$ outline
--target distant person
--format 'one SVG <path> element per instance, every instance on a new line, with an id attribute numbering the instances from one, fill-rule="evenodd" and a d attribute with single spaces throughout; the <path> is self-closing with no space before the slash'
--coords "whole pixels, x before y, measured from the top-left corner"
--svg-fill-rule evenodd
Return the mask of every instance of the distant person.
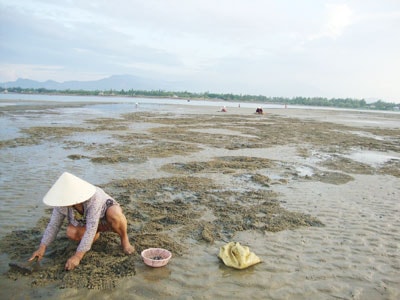
<path id="1" fill-rule="evenodd" d="M 260 107 L 259 106 L 256 110 L 256 113 L 259 114 L 263 114 L 264 113 L 262 108 Z"/>
<path id="2" fill-rule="evenodd" d="M 90 250 L 92 245 L 100 236 L 100 232 L 109 231 L 115 232 L 120 236 L 122 249 L 125 254 L 129 255 L 135 252 L 135 248 L 130 244 L 127 232 L 127 221 L 119 204 L 110 196 L 101 189 L 65 171 L 58 179 L 43 198 L 43 202 L 48 205 L 54 207 L 51 217 L 43 236 L 39 247 L 28 261 L 32 261 L 36 258 L 40 261 L 45 254 L 46 249 L 49 244 L 54 241 L 66 217 L 68 221 L 68 225 L 66 230 L 66 234 L 69 239 L 80 242 L 74 255 L 67 259 L 65 266 L 65 270 L 72 270 L 79 265 L 86 252 Z"/>
<path id="3" fill-rule="evenodd" d="M 224 105 L 221 109 L 221 112 L 227 112 L 227 110 L 225 106 Z"/>

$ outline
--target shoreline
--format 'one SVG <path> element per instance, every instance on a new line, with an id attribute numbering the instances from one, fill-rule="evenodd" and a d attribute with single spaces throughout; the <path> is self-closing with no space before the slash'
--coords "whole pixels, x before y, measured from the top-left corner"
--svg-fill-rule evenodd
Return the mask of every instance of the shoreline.
<path id="1" fill-rule="evenodd" d="M 255 109 L 258 107 L 271 110 L 280 109 L 321 110 L 338 111 L 363 112 L 395 114 L 400 114 L 400 111 L 392 110 L 378 110 L 368 109 L 346 108 L 337 107 L 317 106 L 296 105 L 292 105 L 281 103 L 268 103 L 253 101 L 230 101 L 219 99 L 189 99 L 181 98 L 140 96 L 100 96 L 90 95 L 86 96 L 82 95 L 71 95 L 59 94 L 55 95 L 49 94 L 0 94 L 0 95 L 20 95 L 30 97 L 35 97 L 40 98 L 40 96 L 48 97 L 50 100 L 33 100 L 16 98 L 7 100 L 7 98 L 1 99 L 0 97 L 0 104 L 11 101 L 20 101 L 33 103 L 40 101 L 44 104 L 49 102 L 58 103 L 65 103 L 86 104 L 121 103 L 121 99 L 123 103 L 130 103 L 135 104 L 139 102 L 133 100 L 136 99 L 145 99 L 147 104 L 152 102 L 147 100 L 157 100 L 153 103 L 169 105 L 176 105 L 191 106 L 195 103 L 197 103 L 196 107 L 200 107 L 209 106 L 213 107 L 217 106 L 220 108 L 224 106 L 231 108 L 250 108 Z M 72 101 L 57 101 L 51 100 L 55 97 L 76 99 Z M 82 99 L 82 101 L 74 101 L 79 98 L 88 98 L 100 100 L 98 102 L 94 102 Z M 125 101 L 128 99 L 133 99 L 130 101 Z"/>
<path id="2" fill-rule="evenodd" d="M 356 101 L 360 104 L 362 100 L 365 106 L 366 103 L 364 99 L 340 98 L 312 97 L 293 97 L 289 98 L 281 97 L 269 97 L 258 95 L 245 95 L 245 97 L 249 96 L 254 98 L 261 97 L 271 100 L 271 99 L 282 98 L 281 102 L 253 100 L 249 99 L 231 99 L 217 98 L 193 97 L 183 97 L 178 95 L 183 93 L 196 94 L 203 94 L 201 93 L 196 93 L 177 91 L 160 91 L 164 93 L 173 93 L 174 95 L 155 95 L 151 96 L 143 95 L 104 94 L 101 90 L 97 95 L 93 94 L 84 95 L 86 94 L 68 93 L 57 91 L 58 92 L 38 93 L 28 93 L 6 92 L 0 93 L 0 96 L 9 94 L 14 95 L 40 95 L 58 97 L 58 96 L 95 97 L 109 97 L 111 98 L 116 97 L 120 98 L 147 99 L 163 99 L 191 101 L 203 101 L 227 103 L 236 103 L 240 105 L 240 103 L 251 103 L 263 106 L 284 106 L 288 105 L 302 107 L 302 106 L 315 107 L 321 107 L 345 109 L 357 109 L 357 107 L 347 107 L 338 105 L 330 106 L 326 105 L 320 106 L 313 104 L 308 105 L 289 103 L 293 99 L 321 99 L 327 101 L 335 102 L 339 100 L 352 101 Z M 399 112 L 399 105 L 394 102 L 383 102 L 384 104 L 392 106 L 391 111 Z M 229 93 L 216 93 L 219 95 L 228 95 L 237 97 L 241 97 L 241 96 Z M 368 107 L 361 108 L 361 110 L 374 110 L 375 106 L 371 107 L 367 104 Z M 74 91 L 77 92 L 86 92 L 90 93 L 95 91 Z M 378 103 L 383 100 L 379 100 L 372 103 Z M 384 111 L 390 111 L 387 109 L 381 109 Z M 116 91 L 117 93 L 122 91 Z"/>

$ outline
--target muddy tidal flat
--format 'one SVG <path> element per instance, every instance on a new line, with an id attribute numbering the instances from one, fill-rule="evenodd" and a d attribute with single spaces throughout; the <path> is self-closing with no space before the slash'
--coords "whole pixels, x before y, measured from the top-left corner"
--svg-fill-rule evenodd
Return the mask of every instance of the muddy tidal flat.
<path id="1" fill-rule="evenodd" d="M 258 115 L 251 108 L 229 107 L 227 112 L 220 112 L 217 107 L 173 105 L 143 106 L 113 103 L 35 102 L 0 105 L 0 181 L 2 209 L 0 213 L 0 299 L 46 298 L 71 299 L 125 298 L 135 299 L 399 299 L 400 290 L 400 113 L 391 113 L 295 108 L 265 110 L 266 114 Z M 77 245 L 65 238 L 65 227 L 48 249 L 39 268 L 27 273 L 8 266 L 10 262 L 25 262 L 38 245 L 51 213 L 40 200 L 63 171 L 68 171 L 102 188 L 120 203 L 128 219 L 128 233 L 138 253 L 126 257 L 120 249 L 118 235 L 104 232 L 86 255 L 77 269 L 71 272 L 64 271 L 65 260 L 75 252 Z M 217 257 L 219 248 L 231 241 L 240 242 L 261 258 L 262 263 L 240 271 L 225 266 Z M 150 247 L 163 247 L 174 253 L 170 263 L 163 268 L 153 269 L 143 264 L 139 252 Z"/>

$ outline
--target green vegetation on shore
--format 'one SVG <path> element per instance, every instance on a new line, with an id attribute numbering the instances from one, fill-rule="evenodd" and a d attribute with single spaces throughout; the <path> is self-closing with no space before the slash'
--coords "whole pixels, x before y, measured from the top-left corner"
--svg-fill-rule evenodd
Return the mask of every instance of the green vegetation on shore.
<path id="1" fill-rule="evenodd" d="M 34 88 L 24 88 L 14 87 L 9 89 L 0 88 L 0 92 L 5 92 L 29 94 L 71 95 L 90 96 L 115 96 L 138 97 L 178 98 L 188 99 L 221 100 L 235 102 L 253 102 L 271 104 L 279 104 L 296 105 L 315 106 L 328 107 L 347 108 L 362 109 L 385 110 L 390 111 L 399 110 L 399 105 L 395 103 L 390 103 L 379 100 L 368 104 L 364 99 L 342 98 L 331 98 L 331 99 L 320 97 L 294 97 L 290 98 L 282 97 L 268 97 L 261 95 L 240 95 L 229 93 L 212 93 L 208 92 L 198 93 L 183 91 L 179 92 L 175 91 L 153 90 L 149 91 L 139 90 L 109 90 L 105 91 L 95 90 L 53 90 L 42 88 L 32 89 Z"/>

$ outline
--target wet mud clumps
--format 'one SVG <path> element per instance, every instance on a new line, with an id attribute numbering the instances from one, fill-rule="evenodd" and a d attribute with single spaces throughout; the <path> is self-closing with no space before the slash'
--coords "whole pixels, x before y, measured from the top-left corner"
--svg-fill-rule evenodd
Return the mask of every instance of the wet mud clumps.
<path id="1" fill-rule="evenodd" d="M 175 155 L 184 155 L 196 152 L 208 147 L 222 148 L 230 150 L 257 148 L 266 148 L 281 145 L 302 145 L 306 144 L 315 151 L 335 154 L 356 149 L 375 151 L 400 151 L 399 141 L 400 129 L 370 128 L 360 128 L 325 122 L 276 116 L 271 114 L 266 118 L 260 119 L 253 116 L 237 115 L 222 116 L 218 115 L 181 115 L 153 113 L 130 113 L 118 118 L 103 118 L 87 120 L 86 122 L 69 127 L 58 126 L 36 127 L 21 129 L 22 137 L 9 140 L 0 141 L 0 147 L 12 147 L 37 144 L 47 141 L 62 142 L 68 147 L 70 142 L 67 137 L 79 133 L 100 133 L 106 136 L 115 138 L 120 143 L 99 147 L 90 143 L 85 143 L 81 145 L 83 149 L 95 152 L 88 156 L 98 163 L 138 162 L 154 157 L 167 157 Z M 151 124 L 152 126 L 140 132 L 132 132 L 136 125 Z M 216 128 L 223 130 L 228 130 L 237 134 L 227 134 L 215 132 Z M 207 129 L 215 131 L 207 133 Z"/>
<path id="2" fill-rule="evenodd" d="M 114 289 L 117 285 L 118 279 L 123 277 L 135 275 L 136 271 L 135 266 L 139 257 L 134 255 L 128 256 L 124 255 L 120 247 L 119 238 L 115 233 L 102 233 L 98 241 L 94 243 L 91 250 L 86 253 L 79 266 L 72 271 L 64 271 L 66 260 L 75 253 L 77 247 L 77 243 L 71 241 L 64 237 L 57 238 L 47 249 L 45 256 L 41 262 L 32 269 L 32 263 L 27 262 L 29 258 L 40 243 L 41 237 L 44 229 L 34 228 L 36 229 L 21 231 L 13 231 L 2 239 L 1 244 L 1 251 L 8 254 L 11 260 L 10 265 L 15 264 L 22 267 L 17 268 L 11 267 L 5 275 L 12 280 L 18 280 L 21 276 L 29 277 L 32 287 L 53 285 L 60 288 Z M 59 234 L 65 234 L 65 228 Z"/>
<path id="3" fill-rule="evenodd" d="M 229 157 L 217 157 L 209 161 L 201 162 L 175 163 L 167 164 L 161 167 L 161 170 L 175 174 L 198 174 L 207 173 L 211 174 L 216 173 L 225 174 L 229 174 L 242 181 L 243 186 L 247 179 L 259 185 L 259 188 L 267 188 L 275 184 L 287 184 L 289 180 L 297 180 L 320 181 L 326 183 L 339 185 L 354 180 L 353 177 L 343 172 L 335 172 L 323 171 L 307 166 L 299 166 L 309 168 L 312 174 L 302 176 L 296 169 L 297 166 L 292 164 L 282 164 L 281 162 L 272 160 L 255 157 L 233 156 Z M 273 170 L 280 178 L 273 180 L 267 176 L 256 172 L 263 170 Z"/>
<path id="4" fill-rule="evenodd" d="M 193 176 L 185 177 L 176 176 L 164 178 L 144 180 L 138 180 L 134 179 L 117 181 L 109 184 L 107 188 L 112 190 L 118 199 L 124 199 L 125 205 L 130 208 L 125 210 L 132 222 L 130 229 L 137 234 L 151 234 L 155 236 L 159 233 L 166 234 L 173 238 L 177 244 L 181 244 L 183 250 L 189 239 L 210 242 L 217 240 L 223 240 L 231 238 L 236 232 L 245 230 L 274 231 L 296 228 L 300 226 L 324 226 L 319 220 L 308 215 L 288 211 L 282 208 L 277 200 L 278 195 L 270 190 L 250 190 L 226 188 L 217 184 L 211 179 Z"/>
<path id="5" fill-rule="evenodd" d="M 151 136 L 171 140 L 179 140 L 187 142 L 204 144 L 211 147 L 231 149 L 238 149 L 272 147 L 278 145 L 302 144 L 307 143 L 311 145 L 316 149 L 337 153 L 356 147 L 360 149 L 366 149 L 380 151 L 398 151 L 400 147 L 397 140 L 392 137 L 400 135 L 400 130 L 383 128 L 363 128 L 361 131 L 372 136 L 359 135 L 352 133 L 360 128 L 333 123 L 285 117 L 270 114 L 267 119 L 260 119 L 253 116 L 235 115 L 224 116 L 216 115 L 182 115 L 178 118 L 172 114 L 133 113 L 124 115 L 125 121 L 163 124 L 168 126 L 157 127 L 150 130 Z M 192 131 L 199 128 L 206 129 L 213 129 L 217 128 L 237 131 L 238 135 L 214 134 Z"/>
<path id="6" fill-rule="evenodd" d="M 274 161 L 267 159 L 253 157 L 241 156 L 231 156 L 227 157 L 219 157 L 209 161 L 203 162 L 175 163 L 164 165 L 161 169 L 165 171 L 176 173 L 186 173 L 190 174 L 202 172 L 210 172 L 231 173 L 241 169 L 244 170 L 254 170 L 266 168 L 269 168 L 275 165 Z"/>
<path id="7" fill-rule="evenodd" d="M 334 170 L 351 174 L 362 174 L 371 175 L 376 174 L 387 175 L 391 175 L 396 177 L 400 177 L 400 159 L 390 159 L 386 162 L 373 166 L 363 163 L 355 161 L 345 157 L 333 156 L 327 160 L 320 163 L 321 166 Z"/>
<path id="8" fill-rule="evenodd" d="M 357 162 L 348 158 L 335 156 L 331 156 L 333 157 L 329 159 L 320 163 L 320 165 L 328 168 L 334 170 L 339 170 L 343 172 L 355 174 L 374 174 L 375 172 L 375 168 L 367 164 Z"/>
<path id="9" fill-rule="evenodd" d="M 390 159 L 392 160 L 390 160 L 378 169 L 379 174 L 391 175 L 396 177 L 399 178 L 400 178 L 400 160 Z"/>
<path id="10" fill-rule="evenodd" d="M 43 231 L 39 228 L 32 228 L 34 229 L 23 230 L 19 230 L 13 231 L 4 237 L 1 241 L 0 245 L 0 249 L 2 253 L 7 253 L 10 259 L 14 260 L 29 259 L 33 252 L 40 243 Z"/>

